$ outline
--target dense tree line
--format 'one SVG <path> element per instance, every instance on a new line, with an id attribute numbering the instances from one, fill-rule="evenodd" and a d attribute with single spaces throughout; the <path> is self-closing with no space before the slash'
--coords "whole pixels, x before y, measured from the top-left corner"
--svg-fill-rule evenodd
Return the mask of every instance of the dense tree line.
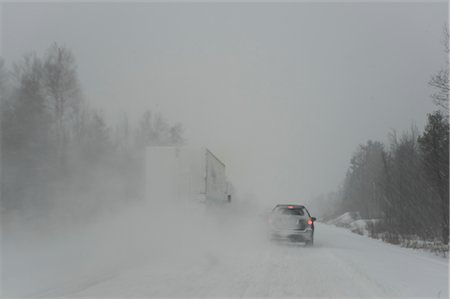
<path id="1" fill-rule="evenodd" d="M 352 212 L 364 219 L 374 219 L 370 228 L 372 234 L 381 235 L 392 242 L 398 242 L 398 238 L 419 237 L 423 240 L 439 240 L 444 244 L 448 244 L 449 238 L 449 120 L 448 105 L 449 99 L 448 60 L 445 67 L 431 78 L 430 85 L 436 88 L 432 97 L 437 107 L 436 111 L 428 114 L 426 126 L 421 134 L 415 127 L 399 136 L 394 131 L 390 135 L 390 139 L 387 145 L 377 141 L 368 141 L 365 145 L 360 145 L 353 155 L 343 184 L 338 192 L 316 198 L 323 205 L 328 204 L 334 208 L 323 211 L 326 217 L 331 217 L 348 212 Z M 448 55 L 448 34 L 446 30 L 446 52 Z"/>
<path id="2" fill-rule="evenodd" d="M 399 137 L 392 133 L 388 150 L 382 143 L 369 141 L 365 145 L 361 145 L 354 154 L 342 188 L 340 212 L 356 212 L 364 219 L 377 219 L 373 233 L 386 233 L 395 238 L 402 236 L 419 236 L 423 239 L 430 239 L 441 238 L 444 243 L 448 244 L 448 186 L 449 182 L 448 169 L 448 122 L 441 112 L 437 111 L 428 115 L 428 123 L 420 136 L 415 128 Z"/>
<path id="3" fill-rule="evenodd" d="M 107 123 L 102 113 L 90 108 L 81 91 L 75 58 L 69 49 L 55 43 L 41 57 L 35 54 L 25 55 L 23 59 L 13 64 L 12 69 L 6 69 L 4 62 L 0 60 L 1 132 L 1 204 L 2 212 L 40 212 L 47 214 L 62 206 L 72 214 L 80 212 L 93 214 L 118 202 L 139 199 L 143 191 L 143 148 L 147 145 L 172 145 L 184 143 L 181 124 L 171 125 L 160 115 L 146 111 L 136 123 L 130 122 L 125 114 L 121 121 L 113 125 Z"/>
<path id="4" fill-rule="evenodd" d="M 370 219 L 369 224 L 370 233 L 376 236 L 380 236 L 391 242 L 398 242 L 400 238 L 412 238 L 419 237 L 423 240 L 435 241 L 439 240 L 444 244 L 448 244 L 449 228 L 449 119 L 441 110 L 428 114 L 428 121 L 422 134 L 415 127 L 399 136 L 392 131 L 387 145 L 377 141 L 368 141 L 365 145 L 360 145 L 352 156 L 343 184 L 337 192 L 321 195 L 314 199 L 314 205 L 320 211 L 325 219 L 333 218 L 346 212 L 350 212 L 362 219 Z"/>

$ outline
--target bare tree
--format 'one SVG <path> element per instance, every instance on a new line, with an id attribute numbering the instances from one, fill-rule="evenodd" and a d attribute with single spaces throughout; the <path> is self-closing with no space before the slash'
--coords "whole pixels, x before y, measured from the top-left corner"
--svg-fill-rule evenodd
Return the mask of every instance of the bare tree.
<path id="1" fill-rule="evenodd" d="M 42 207 L 46 199 L 46 194 L 48 183 L 47 179 L 51 172 L 53 149 L 52 139 L 49 133 L 51 122 L 46 105 L 45 93 L 42 80 L 43 68 L 41 59 L 34 54 L 30 54 L 14 65 L 12 80 L 11 91 L 7 105 L 2 105 L 2 112 L 6 114 L 2 121 L 2 185 L 2 194 L 7 208 L 18 207 L 23 204 L 30 204 Z"/>
<path id="2" fill-rule="evenodd" d="M 437 90 L 432 96 L 434 103 L 438 106 L 443 109 L 444 113 L 448 116 L 449 102 L 449 65 L 448 54 L 450 54 L 449 43 L 449 33 L 447 25 L 444 28 L 444 37 L 443 42 L 445 51 L 447 54 L 447 59 L 445 67 L 438 72 L 437 74 L 433 75 L 429 83 L 429 84 L 437 89 Z"/>
<path id="3" fill-rule="evenodd" d="M 55 129 L 55 134 L 57 145 L 57 153 L 60 164 L 64 163 L 64 158 L 68 141 L 68 124 L 73 116 L 79 111 L 80 103 L 80 89 L 77 77 L 75 60 L 74 56 L 70 50 L 55 43 L 48 49 L 44 61 L 44 78 L 45 86 L 48 98 L 48 105 L 54 119 Z"/>
<path id="4" fill-rule="evenodd" d="M 166 119 L 160 114 L 153 115 L 148 109 L 143 115 L 140 120 L 135 134 L 136 140 L 136 144 L 141 147 L 151 145 L 182 145 L 185 141 L 183 135 L 183 128 L 181 124 L 170 125 Z"/>
<path id="5" fill-rule="evenodd" d="M 183 128 L 181 124 L 179 123 L 177 123 L 170 128 L 170 143 L 174 145 L 181 145 L 185 144 L 185 140 L 183 136 Z"/>

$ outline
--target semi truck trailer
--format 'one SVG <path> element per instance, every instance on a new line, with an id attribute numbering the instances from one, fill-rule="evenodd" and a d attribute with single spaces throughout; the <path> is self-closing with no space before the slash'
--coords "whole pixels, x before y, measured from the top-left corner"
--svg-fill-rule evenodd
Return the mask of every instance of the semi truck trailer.
<path id="1" fill-rule="evenodd" d="M 217 204 L 226 203 L 231 201 L 231 185 L 227 182 L 225 164 L 214 154 L 206 148 L 201 149 L 183 146 L 150 146 L 146 148 L 146 198 L 149 203 L 175 203 L 198 202 L 209 204 Z"/>

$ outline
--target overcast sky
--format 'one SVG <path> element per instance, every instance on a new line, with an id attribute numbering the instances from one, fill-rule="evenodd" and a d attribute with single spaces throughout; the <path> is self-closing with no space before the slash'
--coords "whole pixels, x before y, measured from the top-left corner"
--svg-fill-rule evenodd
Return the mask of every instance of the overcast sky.
<path id="1" fill-rule="evenodd" d="M 124 3 L 44 4 L 4 4 L 2 10 L 2 55 L 9 64 L 31 50 L 41 54 L 54 41 L 72 48 L 78 63 L 78 70 L 85 97 L 93 107 L 102 109 L 111 124 L 125 112 L 132 118 L 136 118 L 147 108 L 165 115 L 170 121 L 183 123 L 189 143 L 207 146 L 225 162 L 228 174 L 241 193 L 253 193 L 257 199 L 284 202 L 300 202 L 319 193 L 334 190 L 342 182 L 352 154 L 358 145 L 370 139 L 385 141 L 390 129 L 405 130 L 414 123 L 421 129 L 424 125 L 427 113 L 435 109 L 429 97 L 431 90 L 427 83 L 432 75 L 444 65 L 446 57 L 442 47 L 443 27 L 448 21 L 448 4 L 444 3 L 356 3 L 226 4 L 203 3 L 191 4 Z"/>

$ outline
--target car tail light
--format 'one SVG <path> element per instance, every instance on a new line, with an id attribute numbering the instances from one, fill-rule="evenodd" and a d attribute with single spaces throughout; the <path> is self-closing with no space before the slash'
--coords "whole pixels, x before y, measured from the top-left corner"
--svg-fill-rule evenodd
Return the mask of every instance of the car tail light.
<path id="1" fill-rule="evenodd" d="M 310 224 L 310 227 L 313 223 L 312 219 L 310 217 L 307 222 L 309 226 Z"/>
<path id="2" fill-rule="evenodd" d="M 288 206 L 288 209 L 293 209 L 295 207 L 293 206 Z"/>

